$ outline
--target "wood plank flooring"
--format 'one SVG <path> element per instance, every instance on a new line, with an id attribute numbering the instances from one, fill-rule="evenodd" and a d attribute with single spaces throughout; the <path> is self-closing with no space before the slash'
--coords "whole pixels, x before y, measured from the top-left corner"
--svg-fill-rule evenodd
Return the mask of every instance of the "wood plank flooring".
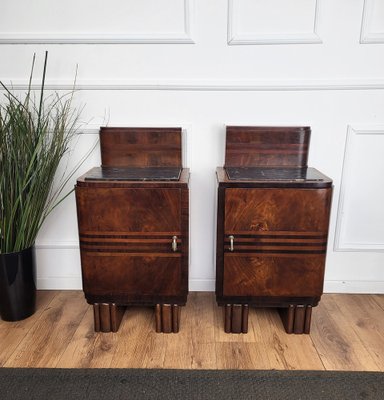
<path id="1" fill-rule="evenodd" d="M 23 321 L 12 323 L 0 321 L 0 367 L 101 368 L 171 368 L 194 369 L 275 369 L 384 371 L 384 295 L 360 295 L 324 294 L 318 307 L 314 308 L 311 335 L 286 335 L 276 309 L 251 309 L 249 317 L 249 334 L 224 334 L 222 310 L 216 305 L 214 293 L 194 292 L 189 294 L 187 306 L 182 308 L 181 329 L 179 334 L 157 334 L 154 330 L 154 308 L 128 308 L 118 333 L 94 333 L 92 308 L 85 301 L 82 291 L 39 291 L 38 296 L 38 306 L 35 315 Z"/>

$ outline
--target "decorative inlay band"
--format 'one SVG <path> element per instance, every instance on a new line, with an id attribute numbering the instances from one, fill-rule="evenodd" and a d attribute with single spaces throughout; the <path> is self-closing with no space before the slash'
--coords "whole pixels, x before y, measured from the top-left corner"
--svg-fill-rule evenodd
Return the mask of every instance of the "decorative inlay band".
<path id="1" fill-rule="evenodd" d="M 82 251 L 96 253 L 122 253 L 139 254 L 152 253 L 163 254 L 180 255 L 182 241 L 182 237 L 180 233 L 175 235 L 168 233 L 162 235 L 146 233 L 141 235 L 135 233 L 131 234 L 123 234 L 117 234 L 96 235 L 88 234 L 80 234 L 80 247 Z M 172 251 L 172 244 L 173 236 L 177 236 L 176 242 L 179 249 L 179 251 Z"/>
<path id="2" fill-rule="evenodd" d="M 233 234 L 233 251 L 230 250 L 231 246 L 231 242 L 230 235 L 226 235 L 224 242 L 224 249 L 225 253 L 263 253 L 270 254 L 274 253 L 279 254 L 325 254 L 327 246 L 327 235 L 319 233 L 315 234 L 306 234 L 302 232 L 283 234 L 280 232 L 273 233 L 275 232 L 269 232 L 250 234 Z"/>

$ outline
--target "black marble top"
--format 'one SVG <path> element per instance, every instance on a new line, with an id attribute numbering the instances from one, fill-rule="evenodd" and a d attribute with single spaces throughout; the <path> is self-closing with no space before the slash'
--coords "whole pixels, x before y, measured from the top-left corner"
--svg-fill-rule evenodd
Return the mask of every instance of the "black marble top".
<path id="1" fill-rule="evenodd" d="M 292 168 L 270 167 L 225 167 L 226 172 L 229 180 L 238 181 L 276 181 L 299 182 L 317 182 L 330 181 L 330 179 L 314 168 Z"/>
<path id="2" fill-rule="evenodd" d="M 87 181 L 99 180 L 106 181 L 179 181 L 182 168 L 176 167 L 126 167 L 122 168 L 108 167 L 95 167 L 88 172 L 84 178 Z"/>

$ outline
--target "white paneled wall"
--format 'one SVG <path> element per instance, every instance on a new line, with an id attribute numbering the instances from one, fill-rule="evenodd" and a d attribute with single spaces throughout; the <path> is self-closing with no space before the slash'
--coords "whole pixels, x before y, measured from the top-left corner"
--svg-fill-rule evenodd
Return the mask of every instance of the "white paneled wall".
<path id="1" fill-rule="evenodd" d="M 310 125 L 312 129 L 309 163 L 334 179 L 334 194 L 326 271 L 325 290 L 337 292 L 384 292 L 384 68 L 384 0 L 132 0 L 94 1 L 2 0 L 0 7 L 0 80 L 13 83 L 15 90 L 24 90 L 27 84 L 32 56 L 35 51 L 39 60 L 36 71 L 41 67 L 45 49 L 49 51 L 47 89 L 69 90 L 78 64 L 76 102 L 85 105 L 83 120 L 87 123 L 79 136 L 70 162 L 74 164 L 97 141 L 98 126 L 183 126 L 185 149 L 184 164 L 191 168 L 191 249 L 190 290 L 214 290 L 215 220 L 215 168 L 224 164 L 225 125 Z M 74 195 L 71 195 L 49 218 L 38 237 L 38 284 L 40 288 L 81 288 L 81 279 Z M 100 156 L 97 148 L 82 166 L 79 174 L 100 163 Z"/>

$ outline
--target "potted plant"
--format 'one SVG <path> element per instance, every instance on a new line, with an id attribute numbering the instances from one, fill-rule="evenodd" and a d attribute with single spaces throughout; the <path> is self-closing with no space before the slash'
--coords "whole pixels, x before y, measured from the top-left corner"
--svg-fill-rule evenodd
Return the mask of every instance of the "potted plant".
<path id="1" fill-rule="evenodd" d="M 55 174 L 60 163 L 69 150 L 78 126 L 79 111 L 72 104 L 74 90 L 64 95 L 56 93 L 47 95 L 44 90 L 47 62 L 47 53 L 46 51 L 41 86 L 36 94 L 32 88 L 32 82 L 35 59 L 34 55 L 27 93 L 21 99 L 0 80 L 2 95 L 0 102 L 0 316 L 3 320 L 14 321 L 26 318 L 34 313 L 35 309 L 36 288 L 34 278 L 35 261 L 34 252 L 35 239 L 44 221 L 52 210 L 70 194 L 65 192 L 65 186 L 79 166 L 66 173 L 53 185 Z"/>

